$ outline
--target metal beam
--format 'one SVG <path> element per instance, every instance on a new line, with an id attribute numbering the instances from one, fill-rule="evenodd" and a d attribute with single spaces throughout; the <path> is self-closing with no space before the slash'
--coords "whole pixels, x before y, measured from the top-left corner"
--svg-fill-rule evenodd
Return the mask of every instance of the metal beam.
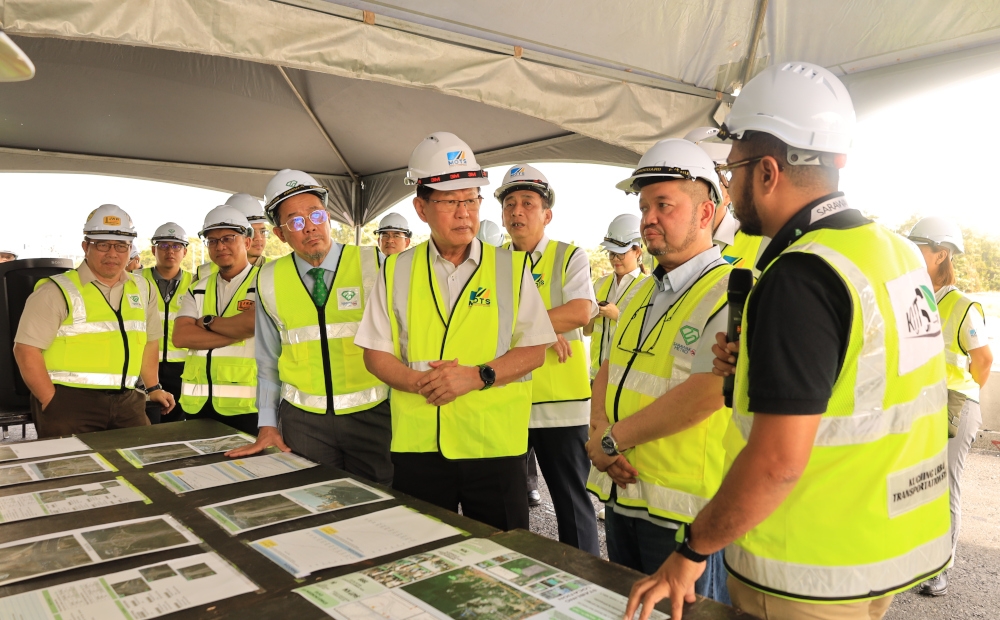
<path id="1" fill-rule="evenodd" d="M 755 17 L 754 25 L 741 76 L 740 85 L 741 89 L 751 78 L 753 69 L 756 59 L 756 53 L 763 30 L 763 26 L 768 4 L 768 0 L 758 0 Z"/>

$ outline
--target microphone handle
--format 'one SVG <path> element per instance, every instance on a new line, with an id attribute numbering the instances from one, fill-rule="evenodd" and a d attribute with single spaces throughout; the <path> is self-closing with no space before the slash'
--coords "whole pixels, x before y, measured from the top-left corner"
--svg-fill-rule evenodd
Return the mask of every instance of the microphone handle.
<path id="1" fill-rule="evenodd" d="M 738 342 L 742 324 L 743 304 L 738 302 L 730 304 L 729 322 L 727 334 L 727 342 Z M 735 373 L 725 377 L 723 387 L 724 402 L 726 407 L 732 408 L 735 385 Z"/>

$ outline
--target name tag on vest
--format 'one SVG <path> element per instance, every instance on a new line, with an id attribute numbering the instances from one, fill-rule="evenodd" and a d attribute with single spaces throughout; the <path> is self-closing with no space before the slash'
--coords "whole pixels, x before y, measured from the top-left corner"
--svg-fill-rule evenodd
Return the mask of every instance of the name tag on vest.
<path id="1" fill-rule="evenodd" d="M 237 310 L 242 311 L 249 310 L 254 308 L 254 300 L 245 299 L 237 302 Z"/>
<path id="2" fill-rule="evenodd" d="M 137 309 L 142 308 L 141 298 L 139 294 L 128 294 L 125 296 L 131 308 Z"/>
<path id="3" fill-rule="evenodd" d="M 888 509 L 889 517 L 893 518 L 935 500 L 948 490 L 948 475 L 946 463 L 946 450 L 941 453 L 910 468 L 890 474 L 887 478 L 888 498 Z"/>
<path id="4" fill-rule="evenodd" d="M 360 287 L 349 287 L 345 288 L 340 288 L 336 289 L 336 294 L 338 306 L 338 310 L 349 310 L 360 309 L 361 305 Z"/>

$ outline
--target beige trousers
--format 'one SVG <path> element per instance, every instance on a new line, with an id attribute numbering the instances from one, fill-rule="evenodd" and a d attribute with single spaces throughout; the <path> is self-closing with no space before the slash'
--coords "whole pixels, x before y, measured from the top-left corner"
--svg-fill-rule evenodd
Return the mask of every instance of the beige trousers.
<path id="1" fill-rule="evenodd" d="M 887 611 L 895 595 L 885 596 L 874 600 L 837 604 L 820 604 L 789 600 L 761 592 L 750 587 L 730 575 L 727 580 L 728 589 L 734 607 L 746 613 L 756 616 L 762 620 L 881 620 Z"/>

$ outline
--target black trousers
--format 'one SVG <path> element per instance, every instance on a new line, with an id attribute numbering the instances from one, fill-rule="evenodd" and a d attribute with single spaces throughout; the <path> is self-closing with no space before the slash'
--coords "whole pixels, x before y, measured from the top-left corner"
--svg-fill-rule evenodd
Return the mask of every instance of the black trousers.
<path id="1" fill-rule="evenodd" d="M 585 449 L 588 426 L 529 428 L 529 446 L 533 449 L 551 496 L 556 514 L 560 542 L 579 548 L 596 556 L 600 556 L 595 509 L 586 490 L 586 483 L 590 468 L 590 462 Z"/>
<path id="2" fill-rule="evenodd" d="M 234 428 L 239 431 L 250 435 L 256 437 L 258 433 L 258 414 L 252 413 L 233 415 L 222 415 L 215 410 L 210 399 L 197 414 L 188 414 L 188 419 L 192 420 L 203 419 L 207 419 L 214 420 Z"/>
<path id="3" fill-rule="evenodd" d="M 524 456 L 484 459 L 448 460 L 438 453 L 404 453 L 392 452 L 392 460 L 395 467 L 394 489 L 454 512 L 461 508 L 463 515 L 505 531 L 520 528 L 529 529 L 525 460 Z"/>
<path id="4" fill-rule="evenodd" d="M 145 407 L 146 414 L 152 424 L 183 421 L 187 417 L 179 403 L 180 399 L 182 382 L 181 377 L 184 366 L 184 362 L 166 362 L 160 361 L 158 373 L 160 383 L 164 390 L 172 394 L 177 404 L 169 414 L 162 416 L 162 405 L 153 401 L 147 401 Z"/>

